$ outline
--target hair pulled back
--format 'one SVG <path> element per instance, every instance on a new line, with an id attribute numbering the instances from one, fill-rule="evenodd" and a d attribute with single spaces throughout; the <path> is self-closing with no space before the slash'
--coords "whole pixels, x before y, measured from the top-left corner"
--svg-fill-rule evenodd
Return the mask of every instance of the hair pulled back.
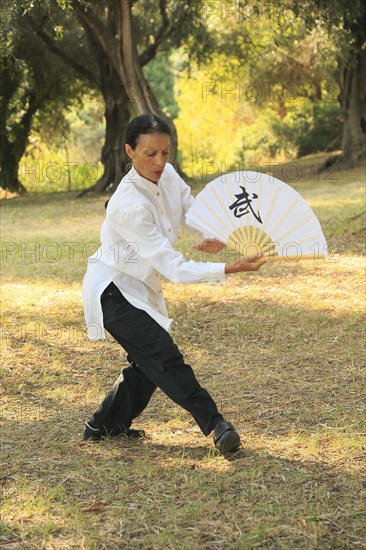
<path id="1" fill-rule="evenodd" d="M 135 149 L 141 135 L 146 134 L 150 134 L 156 132 L 165 134 L 170 136 L 171 134 L 169 127 L 161 118 L 156 115 L 152 114 L 143 114 L 134 118 L 129 124 L 127 128 L 125 142 L 127 144 L 134 150 Z"/>

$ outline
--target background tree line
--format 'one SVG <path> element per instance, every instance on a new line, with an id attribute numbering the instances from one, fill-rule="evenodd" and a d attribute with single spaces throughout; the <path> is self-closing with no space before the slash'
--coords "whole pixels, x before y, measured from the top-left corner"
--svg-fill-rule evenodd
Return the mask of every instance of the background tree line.
<path id="1" fill-rule="evenodd" d="M 173 142 L 172 162 L 191 176 L 202 176 L 202 164 L 211 164 L 210 171 L 224 162 L 226 170 L 243 163 L 306 154 L 326 149 L 342 148 L 342 162 L 353 165 L 365 158 L 366 106 L 366 10 L 364 1 L 326 0 L 282 0 L 278 2 L 223 2 L 151 0 L 53 1 L 21 0 L 14 2 L 4 0 L 1 10 L 1 84 L 0 154 L 1 188 L 17 192 L 26 190 L 19 167 L 21 160 L 34 156 L 39 143 L 34 136 L 41 135 L 48 148 L 52 144 L 58 151 L 57 159 L 63 158 L 69 181 L 82 167 L 69 159 L 70 128 L 76 128 L 80 150 L 86 152 L 90 127 L 95 149 L 101 148 L 101 167 L 81 184 L 91 192 L 115 188 L 127 168 L 123 145 L 125 130 L 129 120 L 138 113 L 153 112 L 166 119 L 172 128 Z M 77 118 L 84 118 L 84 127 L 78 126 Z"/>

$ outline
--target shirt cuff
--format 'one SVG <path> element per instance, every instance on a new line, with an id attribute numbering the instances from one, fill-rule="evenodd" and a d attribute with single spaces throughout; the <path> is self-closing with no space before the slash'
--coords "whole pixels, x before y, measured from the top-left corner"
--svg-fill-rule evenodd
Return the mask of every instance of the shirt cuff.
<path id="1" fill-rule="evenodd" d="M 226 279 L 225 268 L 226 263 L 213 263 L 213 262 L 209 264 L 209 275 L 207 279 L 207 282 L 213 284 L 221 284 L 225 283 Z"/>

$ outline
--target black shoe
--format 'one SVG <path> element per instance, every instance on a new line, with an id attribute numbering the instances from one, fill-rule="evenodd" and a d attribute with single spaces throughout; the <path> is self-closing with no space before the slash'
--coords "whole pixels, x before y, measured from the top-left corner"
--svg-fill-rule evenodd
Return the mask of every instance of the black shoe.
<path id="1" fill-rule="evenodd" d="M 236 451 L 240 445 L 240 436 L 235 430 L 234 426 L 230 423 L 222 419 L 216 426 L 214 430 L 214 443 L 216 447 L 222 455 L 227 453 Z"/>
<path id="2" fill-rule="evenodd" d="M 129 428 L 124 428 L 118 425 L 118 426 L 109 431 L 105 429 L 100 429 L 92 427 L 89 422 L 85 422 L 85 429 L 83 433 L 83 440 L 99 441 L 105 437 L 112 437 L 121 436 L 138 439 L 139 438 L 144 438 L 145 434 L 144 430 L 140 430 Z"/>

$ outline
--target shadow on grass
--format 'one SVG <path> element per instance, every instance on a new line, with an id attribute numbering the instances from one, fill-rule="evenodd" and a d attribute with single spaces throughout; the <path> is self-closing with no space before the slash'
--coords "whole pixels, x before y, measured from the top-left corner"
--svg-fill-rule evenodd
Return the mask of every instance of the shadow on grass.
<path id="1" fill-rule="evenodd" d="M 4 422 L 4 457 L 7 470 L 2 479 L 6 518 L 9 511 L 14 519 L 7 522 L 2 541 L 20 547 L 34 548 L 41 539 L 45 545 L 62 544 L 63 537 L 71 537 L 75 544 L 82 537 L 97 548 L 164 548 L 157 534 L 164 530 L 169 536 L 168 547 L 184 547 L 185 536 L 195 547 L 222 548 L 217 542 L 224 525 L 227 544 L 242 542 L 243 548 L 266 547 L 271 548 L 362 548 L 363 532 L 362 516 L 364 489 L 361 475 L 349 473 L 318 460 L 305 459 L 293 460 L 269 450 L 247 446 L 232 455 L 221 457 L 210 443 L 202 445 L 202 436 L 190 437 L 190 442 L 164 444 L 149 438 L 139 441 L 133 441 L 120 437 L 107 439 L 99 443 L 83 442 L 75 430 L 75 421 L 29 420 L 22 423 Z M 48 400 L 49 409 L 56 417 L 60 415 L 60 405 Z M 167 439 L 159 426 L 150 424 L 150 428 L 158 432 L 153 439 Z M 116 538 L 113 530 L 123 516 L 124 528 Z M 254 546 L 244 546 L 250 539 Z M 201 544 L 203 535 L 206 546 Z"/>
<path id="2" fill-rule="evenodd" d="M 161 394 L 155 395 L 139 421 L 150 436 L 139 442 L 118 438 L 95 444 L 82 441 L 83 422 L 93 412 L 125 364 L 124 353 L 117 344 L 88 343 L 81 320 L 76 320 L 73 309 L 58 309 L 57 296 L 50 310 L 46 300 L 42 309 L 21 311 L 15 302 L 8 305 L 7 317 L 14 323 L 2 335 L 8 360 L 4 367 L 4 388 L 8 395 L 3 404 L 4 418 L 2 455 L 6 472 L 3 478 L 4 517 L 8 527 L 2 541 L 10 548 L 62 547 L 76 547 L 84 539 L 86 548 L 174 548 L 184 540 L 183 548 L 225 548 L 221 533 L 225 531 L 226 548 L 329 548 L 342 550 L 362 547 L 361 513 L 364 493 L 360 471 L 360 435 L 364 430 L 363 402 L 360 389 L 363 379 L 363 327 L 359 314 L 349 309 L 310 308 L 302 304 L 280 304 L 269 299 L 241 297 L 226 301 L 192 294 L 194 305 L 182 301 L 177 308 L 177 343 L 194 369 L 201 384 L 210 391 L 224 415 L 235 424 L 243 437 L 244 447 L 232 456 L 220 457 L 211 440 L 185 429 L 187 416 Z M 36 332 L 32 323 L 38 321 L 42 327 Z M 123 529 L 118 525 L 123 517 Z"/>
<path id="3" fill-rule="evenodd" d="M 364 330 L 360 315 L 349 310 L 335 312 L 321 308 L 314 310 L 302 306 L 277 304 L 244 298 L 229 302 L 212 300 L 208 308 L 205 297 L 196 298 L 194 308 L 189 304 L 180 304 L 177 325 L 177 343 L 197 374 L 201 384 L 210 391 L 224 414 L 236 424 L 266 432 L 282 435 L 300 432 L 311 434 L 322 424 L 331 428 L 346 430 L 349 434 L 361 432 L 363 421 L 361 387 L 363 379 L 364 349 Z M 36 398 L 36 403 L 45 408 L 57 408 L 62 401 L 70 403 L 66 396 L 69 391 L 76 403 L 79 396 L 95 387 L 101 392 L 113 384 L 125 362 L 123 350 L 113 341 L 109 344 L 88 342 L 82 325 L 74 320 L 68 322 L 66 317 L 61 318 L 56 306 L 49 312 L 45 304 L 44 315 L 33 322 L 15 305 L 9 304 L 7 313 L 8 319 L 17 319 L 8 328 L 5 324 L 1 335 L 7 346 L 10 362 L 8 368 L 4 363 L 4 388 L 26 405 L 29 399 Z M 32 329 L 32 322 L 38 323 L 39 333 Z M 159 411 L 153 402 L 152 411 L 159 417 Z M 51 396 L 52 392 L 58 393 L 53 404 Z M 47 393 L 47 397 L 42 396 L 43 388 Z"/>

